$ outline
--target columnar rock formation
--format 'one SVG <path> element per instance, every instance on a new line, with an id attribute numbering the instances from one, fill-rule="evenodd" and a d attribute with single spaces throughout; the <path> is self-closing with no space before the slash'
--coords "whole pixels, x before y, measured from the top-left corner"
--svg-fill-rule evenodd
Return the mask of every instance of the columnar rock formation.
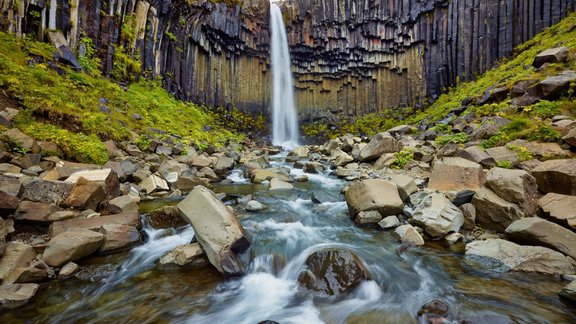
<path id="1" fill-rule="evenodd" d="M 282 4 L 291 48 L 298 106 L 302 117 L 323 115 L 327 112 L 355 115 L 407 105 L 412 106 L 436 96 L 445 88 L 460 80 L 470 80 L 493 65 L 497 59 L 511 54 L 514 47 L 564 17 L 576 7 L 576 0 L 349 0 L 340 1 L 320 0 L 285 0 Z M 144 76 L 164 75 L 167 89 L 182 98 L 211 106 L 234 106 L 246 111 L 269 113 L 269 0 L 220 1 L 204 0 L 141 1 L 137 0 L 0 0 L 0 29 L 21 36 L 25 34 L 41 35 L 50 28 L 63 31 L 72 49 L 78 49 L 83 34 L 93 39 L 106 72 L 112 69 L 115 53 L 120 45 L 127 47 L 132 55 L 140 54 Z"/>

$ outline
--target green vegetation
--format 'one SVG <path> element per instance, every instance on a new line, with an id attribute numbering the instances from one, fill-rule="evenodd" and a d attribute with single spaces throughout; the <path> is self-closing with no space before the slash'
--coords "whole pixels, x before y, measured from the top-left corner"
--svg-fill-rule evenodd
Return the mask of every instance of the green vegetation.
<path id="1" fill-rule="evenodd" d="M 146 137 L 156 137 L 161 139 L 175 134 L 183 145 L 194 145 L 201 149 L 211 145 L 222 146 L 231 141 L 241 141 L 243 136 L 234 131 L 234 127 L 226 124 L 227 119 L 207 113 L 206 109 L 193 104 L 180 101 L 167 93 L 156 81 L 142 80 L 129 85 L 125 91 L 118 85 L 105 78 L 99 77 L 94 73 L 77 72 L 63 65 L 65 73 L 61 76 L 48 64 L 53 58 L 54 48 L 48 44 L 27 40 L 20 40 L 6 34 L 0 33 L 0 88 L 21 102 L 22 110 L 15 124 L 19 129 L 39 140 L 51 141 L 61 146 L 65 158 L 92 163 L 104 163 L 108 157 L 101 141 L 112 139 L 120 142 L 134 137 L 133 132 L 143 135 L 138 143 L 142 144 Z M 246 125 L 258 125 L 264 121 L 255 121 L 245 117 L 239 123 Z M 125 78 L 124 68 L 118 68 L 116 77 Z M 128 70 L 136 73 L 136 67 L 132 66 Z M 242 113 L 236 112 L 232 118 L 236 118 Z M 30 59 L 34 60 L 36 64 L 27 64 Z M 99 110 L 104 105 L 107 110 Z"/>
<path id="2" fill-rule="evenodd" d="M 401 151 L 394 153 L 395 159 L 391 166 L 394 169 L 404 169 L 409 162 L 413 161 L 414 151 L 412 148 L 408 147 L 404 147 Z"/>
<path id="3" fill-rule="evenodd" d="M 435 142 L 441 145 L 445 145 L 451 143 L 458 144 L 462 144 L 468 142 L 469 138 L 468 134 L 464 133 L 455 133 L 457 134 L 452 134 L 442 135 L 436 138 Z"/>
<path id="4" fill-rule="evenodd" d="M 511 169 L 513 167 L 513 163 L 510 161 L 506 160 L 502 160 L 502 161 L 497 162 L 497 167 L 508 169 Z"/>

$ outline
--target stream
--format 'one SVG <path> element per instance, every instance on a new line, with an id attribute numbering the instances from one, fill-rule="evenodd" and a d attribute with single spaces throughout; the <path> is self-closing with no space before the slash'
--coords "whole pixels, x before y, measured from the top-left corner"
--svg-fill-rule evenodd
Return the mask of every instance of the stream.
<path id="1" fill-rule="evenodd" d="M 464 259 L 464 244 L 449 245 L 442 241 L 433 241 L 420 248 L 399 249 L 401 244 L 393 232 L 355 226 L 349 217 L 346 203 L 340 192 L 347 182 L 326 174 L 308 174 L 309 182 L 296 183 L 293 190 L 268 191 L 266 184 L 254 185 L 245 180 L 237 169 L 228 177 L 235 183 L 214 185 L 213 191 L 236 196 L 249 194 L 270 208 L 258 213 L 246 213 L 241 206 L 234 206 L 242 223 L 252 240 L 251 249 L 243 256 L 249 263 L 247 274 L 238 278 L 225 279 L 211 267 L 162 270 L 157 268 L 155 262 L 176 246 L 190 242 L 194 234 L 190 226 L 178 229 L 155 230 L 147 225 L 145 214 L 161 206 L 177 204 L 176 200 L 159 200 L 141 204 L 146 243 L 126 253 L 88 258 L 79 262 L 83 269 L 73 278 L 52 281 L 44 285 L 31 304 L 0 313 L 0 323 L 73 323 L 121 322 L 156 323 L 160 322 L 187 323 L 238 323 L 255 324 L 266 319 L 284 323 L 414 323 L 420 306 L 437 298 L 450 306 L 450 320 L 474 323 L 575 323 L 576 311 L 560 301 L 556 293 L 566 284 L 558 278 L 518 273 L 494 273 L 482 266 Z M 314 252 L 327 247 L 351 249 L 362 258 L 373 277 L 345 295 L 328 297 L 305 290 L 298 285 L 297 279 L 307 257 Z M 272 165 L 288 167 L 293 175 L 302 175 L 302 170 L 293 169 L 278 155 Z M 323 203 L 313 203 L 311 193 L 322 198 Z"/>

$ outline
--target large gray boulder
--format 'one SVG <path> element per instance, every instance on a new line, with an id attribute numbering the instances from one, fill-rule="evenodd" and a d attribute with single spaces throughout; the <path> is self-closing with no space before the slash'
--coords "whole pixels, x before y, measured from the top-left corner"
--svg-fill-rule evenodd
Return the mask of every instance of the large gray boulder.
<path id="1" fill-rule="evenodd" d="M 564 46 L 561 47 L 553 48 L 545 50 L 541 52 L 534 58 L 533 65 L 534 67 L 538 68 L 547 63 L 557 63 L 564 62 L 568 57 L 569 53 L 569 49 Z"/>
<path id="2" fill-rule="evenodd" d="M 540 163 L 537 167 L 532 170 L 532 174 L 536 179 L 538 184 L 539 190 L 545 193 L 553 192 L 568 195 L 576 195 L 576 159 L 563 159 L 559 160 L 550 160 Z"/>
<path id="3" fill-rule="evenodd" d="M 389 181 L 378 179 L 369 179 L 353 183 L 345 194 L 346 200 L 351 216 L 354 217 L 359 213 L 363 211 L 368 211 L 377 210 L 384 217 L 400 213 L 403 209 L 403 203 L 399 195 L 396 184 Z"/>
<path id="4" fill-rule="evenodd" d="M 506 229 L 505 233 L 507 238 L 517 243 L 525 245 L 535 245 L 544 246 L 559 251 L 566 255 L 576 259 L 576 233 L 559 225 L 537 217 L 529 217 L 514 222 Z"/>
<path id="5" fill-rule="evenodd" d="M 386 132 L 382 132 L 377 134 L 372 137 L 369 143 L 360 150 L 359 155 L 359 159 L 364 162 L 368 161 L 372 161 L 378 159 L 382 154 L 387 153 L 399 152 L 402 148 L 402 144 L 395 139 L 392 135 Z"/>
<path id="6" fill-rule="evenodd" d="M 196 238 L 206 253 L 210 262 L 219 272 L 230 275 L 234 275 L 241 274 L 244 270 L 244 265 L 239 255 L 249 247 L 250 241 L 246 235 L 244 229 L 231 210 L 219 200 L 213 192 L 206 188 L 198 185 L 177 207 L 182 217 L 190 223 L 195 232 Z"/>
<path id="7" fill-rule="evenodd" d="M 511 223 L 525 216 L 524 212 L 519 205 L 506 201 L 491 190 L 486 187 L 482 187 L 473 198 L 472 203 L 476 211 L 476 223 L 487 229 L 491 229 L 502 233 Z"/>
<path id="8" fill-rule="evenodd" d="M 490 239 L 483 241 L 477 241 L 467 244 L 465 254 L 467 259 L 479 262 L 488 266 L 493 270 L 499 272 L 515 271 L 528 272 L 532 272 L 548 274 L 574 274 L 574 268 L 569 258 L 560 253 L 544 247 L 524 246 L 515 243 L 500 239 Z"/>
<path id="9" fill-rule="evenodd" d="M 434 238 L 440 238 L 451 232 L 458 232 L 464 221 L 463 215 L 459 208 L 454 205 L 441 193 L 432 193 L 432 194 L 423 199 L 419 205 L 414 209 L 413 218 L 415 224 L 421 226 L 427 234 Z"/>
<path id="10" fill-rule="evenodd" d="M 456 191 L 469 190 L 476 191 L 481 188 L 485 181 L 485 174 L 480 164 L 458 157 L 447 157 L 435 161 L 433 167 L 429 181 L 428 188 L 445 192 L 448 191 Z"/>
<path id="11" fill-rule="evenodd" d="M 535 178 L 523 170 L 512 170 L 500 168 L 493 168 L 487 173 L 486 186 L 489 188 L 500 197 L 507 201 L 517 204 L 523 209 L 525 216 L 531 216 L 535 214 L 538 208 L 537 196 L 538 194 L 538 187 Z"/>
<path id="12" fill-rule="evenodd" d="M 81 228 L 72 228 L 55 236 L 49 241 L 46 249 L 44 252 L 42 260 L 54 267 L 60 267 L 68 262 L 77 260 L 87 256 L 97 251 L 103 244 L 105 239 L 103 234 L 94 231 Z"/>
<path id="13" fill-rule="evenodd" d="M 571 196 L 552 193 L 548 193 L 538 201 L 543 213 L 548 219 L 568 227 L 576 231 L 576 196 Z"/>

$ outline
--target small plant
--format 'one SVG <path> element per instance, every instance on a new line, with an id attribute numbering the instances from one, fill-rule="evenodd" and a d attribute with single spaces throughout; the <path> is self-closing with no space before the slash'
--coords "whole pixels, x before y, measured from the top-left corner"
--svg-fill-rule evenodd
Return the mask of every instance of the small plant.
<path id="1" fill-rule="evenodd" d="M 448 134 L 440 136 L 435 139 L 435 142 L 440 145 L 445 145 L 451 143 L 458 144 L 462 144 L 468 142 L 469 138 L 468 134 L 464 133 L 458 133 L 454 134 Z"/>
<path id="2" fill-rule="evenodd" d="M 531 160 L 535 157 L 533 155 L 527 148 L 520 145 L 510 144 L 511 145 L 507 145 L 507 148 L 515 152 L 516 152 L 516 156 L 520 162 L 525 161 Z"/>
<path id="3" fill-rule="evenodd" d="M 412 161 L 413 161 L 414 151 L 412 148 L 408 147 L 404 147 L 401 151 L 394 153 L 395 159 L 391 166 L 394 169 L 404 169 L 407 164 Z"/>
<path id="4" fill-rule="evenodd" d="M 559 142 L 562 137 L 561 133 L 556 130 L 553 129 L 548 126 L 543 125 L 539 127 L 538 127 L 535 132 L 534 132 L 527 138 L 532 141 L 555 142 Z"/>
<path id="5" fill-rule="evenodd" d="M 136 140 L 135 144 L 139 147 L 138 148 L 143 151 L 147 150 L 150 146 L 151 142 L 151 139 L 147 136 L 141 136 Z"/>
<path id="6" fill-rule="evenodd" d="M 513 165 L 511 161 L 507 160 L 497 161 L 497 167 L 501 168 L 510 169 L 514 166 Z"/>
<path id="7" fill-rule="evenodd" d="M 80 39 L 80 44 L 84 46 L 85 50 L 85 55 L 78 55 L 78 61 L 82 66 L 90 75 L 95 76 L 100 76 L 100 71 L 101 63 L 100 59 L 96 55 L 96 51 L 95 46 L 91 38 L 87 37 L 82 31 Z"/>
<path id="8" fill-rule="evenodd" d="M 541 101 L 535 104 L 530 106 L 524 107 L 523 111 L 527 113 L 532 116 L 543 118 L 551 118 L 556 115 L 560 114 L 560 107 L 559 103 L 545 100 L 541 100 Z"/>

